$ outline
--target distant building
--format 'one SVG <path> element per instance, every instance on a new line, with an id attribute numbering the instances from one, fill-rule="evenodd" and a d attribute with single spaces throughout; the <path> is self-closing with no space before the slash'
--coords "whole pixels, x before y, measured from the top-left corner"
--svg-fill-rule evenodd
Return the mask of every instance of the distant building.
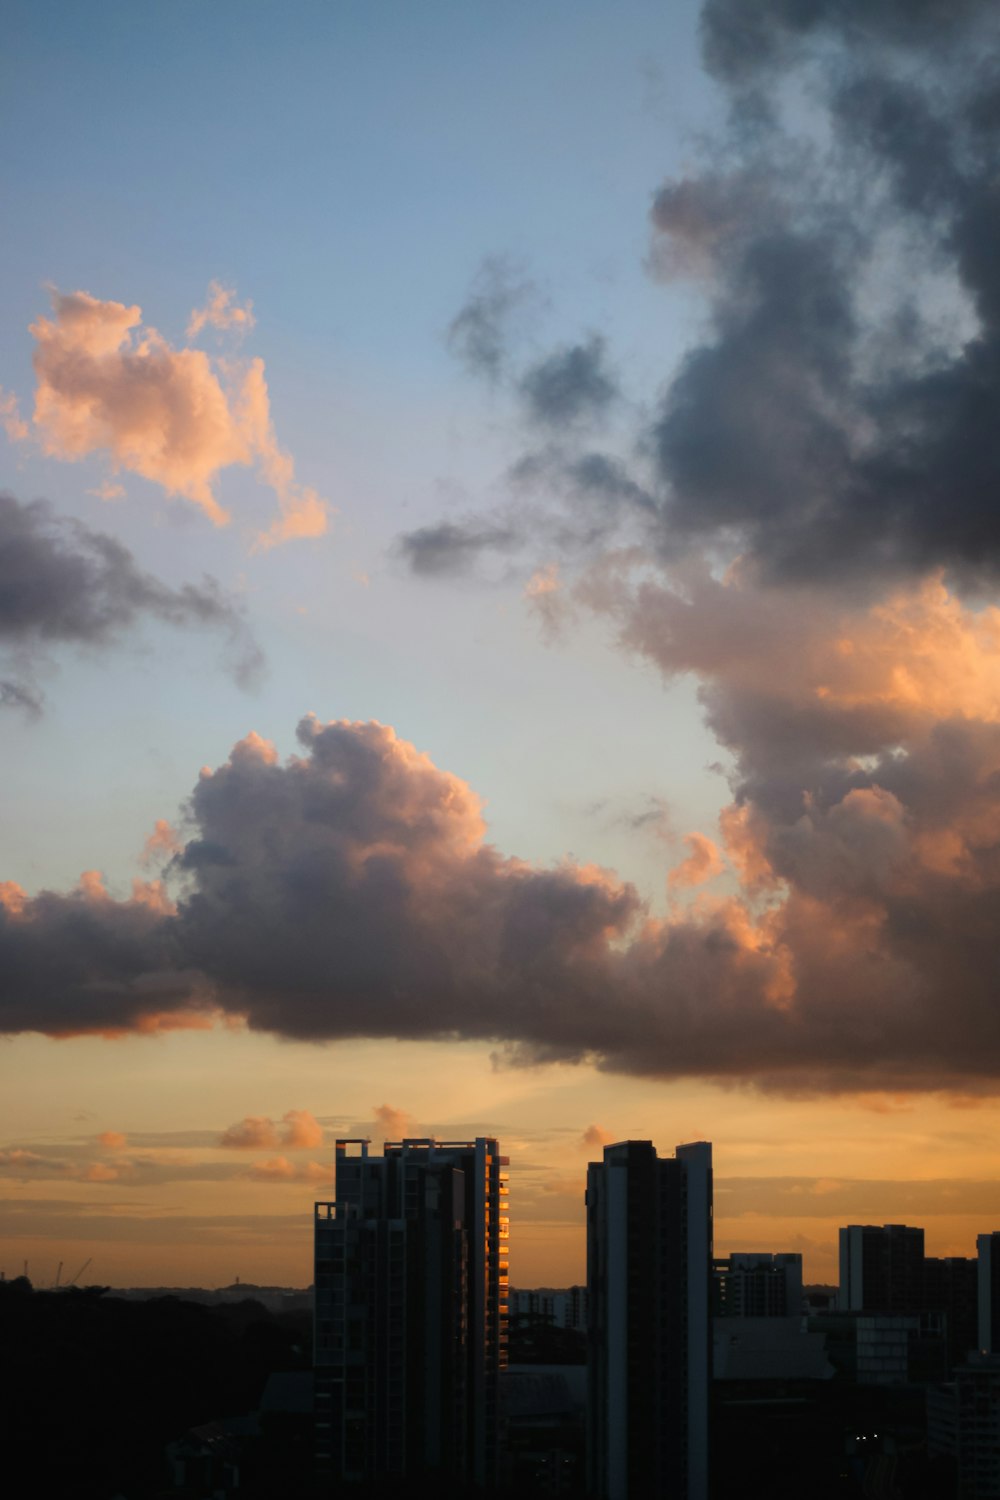
<path id="1" fill-rule="evenodd" d="M 674 1158 L 659 1159 L 652 1143 L 630 1141 L 605 1147 L 603 1162 L 589 1165 L 587 1185 L 588 1286 L 590 1301 L 588 1339 L 588 1490 L 598 1500 L 648 1500 L 665 1495 L 674 1500 L 705 1500 L 708 1490 L 708 1409 L 711 1360 L 710 1289 L 713 1238 L 712 1152 L 705 1141 L 676 1147 Z"/>
<path id="2" fill-rule="evenodd" d="M 788 1253 L 739 1252 L 713 1261 L 714 1314 L 721 1317 L 758 1318 L 782 1318 L 799 1316 L 802 1311 L 803 1284 L 801 1253 Z"/>
<path id="3" fill-rule="evenodd" d="M 946 1316 L 938 1312 L 916 1312 L 905 1314 L 874 1312 L 857 1315 L 855 1324 L 856 1344 L 856 1380 L 859 1385 L 879 1385 L 886 1386 L 922 1384 L 944 1380 L 948 1370 Z"/>
<path id="4" fill-rule="evenodd" d="M 955 1367 L 966 1362 L 970 1353 L 978 1348 L 977 1307 L 977 1288 L 978 1264 L 974 1258 L 956 1257 L 924 1257 L 924 1279 L 923 1310 L 942 1312 L 946 1318 L 949 1367 Z"/>
<path id="5" fill-rule="evenodd" d="M 537 1322 L 582 1333 L 586 1332 L 588 1299 L 586 1287 L 576 1285 L 563 1289 L 548 1288 L 518 1289 L 511 1288 L 509 1292 L 509 1311 L 512 1322 L 515 1318 L 524 1323 Z"/>
<path id="6" fill-rule="evenodd" d="M 713 1320 L 714 1334 L 712 1375 L 715 1381 L 742 1382 L 829 1380 L 836 1372 L 826 1353 L 826 1339 L 823 1332 L 806 1330 L 803 1317 L 764 1316 L 757 1318 L 718 1317 Z"/>
<path id="7" fill-rule="evenodd" d="M 506 1163 L 494 1138 L 462 1142 L 409 1139 L 385 1146 L 382 1157 L 370 1156 L 368 1141 L 336 1142 L 336 1200 L 315 1207 L 316 1422 L 318 1463 L 336 1488 L 343 1482 L 375 1484 L 421 1478 L 484 1489 L 496 1486 L 499 1466 L 499 1377 L 506 1351 L 508 1239 Z"/>
<path id="8" fill-rule="evenodd" d="M 838 1305 L 841 1311 L 898 1313 L 903 1314 L 919 1311 L 923 1306 L 924 1230 L 904 1225 L 891 1224 L 883 1226 L 851 1225 L 839 1230 L 840 1279 Z"/>
<path id="9" fill-rule="evenodd" d="M 928 1444 L 931 1454 L 950 1454 L 956 1459 L 958 1476 L 957 1500 L 1000 1500 L 1000 1356 L 973 1354 L 967 1364 L 956 1369 L 950 1382 L 928 1393 Z"/>
<path id="10" fill-rule="evenodd" d="M 977 1236 L 978 1308 L 978 1348 L 981 1353 L 1000 1355 L 1000 1231 Z"/>

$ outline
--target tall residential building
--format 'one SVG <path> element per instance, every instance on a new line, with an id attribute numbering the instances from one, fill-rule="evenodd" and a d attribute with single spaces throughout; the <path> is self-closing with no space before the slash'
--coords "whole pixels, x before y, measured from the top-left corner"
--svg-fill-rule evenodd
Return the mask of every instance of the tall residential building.
<path id="1" fill-rule="evenodd" d="M 949 1454 L 957 1460 L 957 1488 L 951 1491 L 960 1500 L 1000 1500 L 1000 1356 L 973 1351 L 967 1363 L 954 1371 L 951 1381 L 928 1392 L 928 1446 L 931 1454 Z"/>
<path id="2" fill-rule="evenodd" d="M 411 1139 L 385 1144 L 382 1157 L 370 1155 L 368 1140 L 337 1140 L 335 1201 L 315 1204 L 316 1386 L 317 1457 L 332 1483 L 390 1483 L 419 1476 L 487 1490 L 497 1483 L 499 1460 L 499 1372 L 505 1362 L 508 1270 L 507 1165 L 494 1138 L 462 1142 Z"/>
<path id="3" fill-rule="evenodd" d="M 782 1318 L 799 1316 L 802 1311 L 803 1284 L 802 1275 L 802 1257 L 800 1253 L 737 1252 L 713 1262 L 714 1290 L 714 1312 L 716 1316 L 744 1318 Z"/>
<path id="4" fill-rule="evenodd" d="M 1000 1355 L 1000 1231 L 977 1235 L 978 1307 L 978 1348 L 981 1353 Z"/>
<path id="5" fill-rule="evenodd" d="M 630 1141 L 605 1147 L 603 1162 L 589 1165 L 587 1183 L 588 1287 L 588 1491 L 599 1500 L 645 1500 L 668 1495 L 673 1500 L 705 1500 L 708 1488 L 708 1408 L 711 1356 L 710 1292 L 713 1242 L 712 1154 L 709 1142 L 679 1145 L 673 1157 L 660 1159 L 651 1142 Z"/>
<path id="6" fill-rule="evenodd" d="M 924 1229 L 890 1223 L 883 1226 L 851 1225 L 839 1230 L 839 1254 L 840 1276 L 838 1304 L 840 1311 L 876 1312 L 900 1314 L 915 1313 L 923 1307 L 924 1245 Z"/>
<path id="7" fill-rule="evenodd" d="M 979 1267 L 975 1258 L 953 1257 L 924 1257 L 924 1287 L 922 1311 L 944 1313 L 946 1320 L 946 1336 L 949 1368 L 964 1364 L 971 1353 L 979 1347 L 977 1323 L 977 1283 Z"/>

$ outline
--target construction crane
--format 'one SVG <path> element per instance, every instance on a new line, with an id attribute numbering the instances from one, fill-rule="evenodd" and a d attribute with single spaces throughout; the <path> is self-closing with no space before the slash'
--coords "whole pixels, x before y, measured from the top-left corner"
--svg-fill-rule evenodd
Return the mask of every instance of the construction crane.
<path id="1" fill-rule="evenodd" d="M 74 1286 L 79 1278 L 92 1262 L 92 1258 L 88 1257 L 86 1261 L 82 1264 L 74 1275 L 65 1285 L 68 1287 Z"/>

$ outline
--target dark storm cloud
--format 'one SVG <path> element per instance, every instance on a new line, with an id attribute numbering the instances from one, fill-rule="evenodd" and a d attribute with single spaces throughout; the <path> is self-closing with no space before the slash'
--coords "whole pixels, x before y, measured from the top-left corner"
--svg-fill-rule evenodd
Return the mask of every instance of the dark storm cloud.
<path id="1" fill-rule="evenodd" d="M 756 0 L 749 6 L 742 0 L 704 0 L 701 15 L 703 53 L 708 70 L 731 83 L 740 82 L 789 65 L 799 49 L 811 38 L 838 37 L 855 46 L 880 43 L 918 49 L 939 46 L 961 32 L 970 18 L 991 10 L 990 0 Z"/>
<path id="2" fill-rule="evenodd" d="M 0 646 L 30 664 L 32 654 L 61 643 L 100 647 L 119 639 L 141 618 L 155 618 L 173 625 L 221 630 L 228 637 L 230 664 L 238 680 L 247 685 L 259 675 L 263 659 L 239 611 L 211 578 L 173 590 L 141 570 L 128 549 L 114 538 L 67 517 L 59 517 L 44 500 L 22 503 L 11 495 L 0 493 Z M 37 712 L 41 700 L 30 681 L 6 680 L 0 685 L 0 702 Z"/>
<path id="3" fill-rule="evenodd" d="M 935 729 L 920 709 L 884 717 L 882 734 L 902 735 L 907 754 L 885 751 L 863 770 L 813 756 L 809 793 L 792 800 L 765 758 L 745 762 L 742 798 L 727 815 L 729 857 L 748 883 L 771 896 L 757 912 L 737 897 L 716 899 L 658 922 L 648 918 L 633 889 L 606 872 L 568 862 L 539 870 L 488 846 L 475 794 L 381 725 L 302 721 L 302 755 L 281 764 L 268 743 L 250 735 L 214 773 L 202 772 L 188 811 L 204 842 L 226 851 L 225 861 L 178 866 L 185 883 L 175 911 L 140 887 L 132 901 L 113 901 L 92 878 L 76 894 L 28 896 L 12 885 L 0 886 L 0 1001 L 3 1030 L 62 1034 L 203 1024 L 220 1011 L 243 1016 L 252 1028 L 301 1039 L 348 1037 L 477 1038 L 496 1043 L 507 1063 L 591 1058 L 605 1068 L 650 1076 L 732 1078 L 791 1093 L 894 1088 L 996 1090 L 1000 1074 L 994 915 L 1000 894 L 999 727 L 963 724 Z"/>
<path id="4" fill-rule="evenodd" d="M 993 417 L 1000 394 L 1000 208 L 995 171 L 998 137 L 996 69 L 1000 54 L 1000 13 L 985 4 L 825 2 L 746 5 L 709 0 L 702 17 L 707 62 L 735 92 L 739 169 L 728 144 L 702 177 L 665 185 L 653 199 L 654 265 L 709 272 L 713 336 L 689 353 L 669 389 L 651 437 L 667 495 L 666 526 L 695 542 L 724 540 L 754 556 L 766 578 L 839 578 L 947 566 L 966 576 L 995 575 L 1000 562 L 1000 435 Z M 811 141 L 782 128 L 780 103 L 766 121 L 747 91 L 762 83 L 773 93 L 775 74 L 802 83 L 830 127 Z"/>
<path id="5" fill-rule="evenodd" d="M 704 57 L 733 104 L 730 131 L 704 150 L 702 170 L 661 185 L 652 198 L 650 270 L 658 277 L 694 276 L 708 302 L 708 332 L 667 375 L 654 415 L 613 460 L 649 511 L 640 542 L 661 559 L 706 547 L 752 557 L 763 581 L 869 582 L 946 567 L 965 586 L 991 581 L 1000 569 L 1000 431 L 994 417 L 1000 395 L 1000 206 L 995 167 L 1000 147 L 1000 13 L 994 4 L 942 0 L 707 0 L 702 17 Z M 603 342 L 596 337 L 550 354 L 511 379 L 531 422 L 566 435 L 607 414 L 617 391 Z M 556 525 L 582 455 L 567 449 L 560 465 L 530 453 L 511 468 L 512 479 L 531 469 L 550 486 L 522 539 L 533 559 L 573 558 L 580 527 Z M 487 335 L 475 367 L 497 374 L 502 364 L 496 318 L 509 304 L 503 287 L 474 297 L 455 324 Z M 638 517 L 622 503 L 622 485 L 577 485 L 577 496 L 590 504 L 591 537 L 607 540 Z M 481 553 L 490 551 L 490 517 L 476 522 Z"/>
<path id="6" fill-rule="evenodd" d="M 617 383 L 607 363 L 605 340 L 595 335 L 585 342 L 557 350 L 529 368 L 519 379 L 519 390 L 531 420 L 541 425 L 560 428 L 581 420 L 601 417 L 618 396 Z"/>

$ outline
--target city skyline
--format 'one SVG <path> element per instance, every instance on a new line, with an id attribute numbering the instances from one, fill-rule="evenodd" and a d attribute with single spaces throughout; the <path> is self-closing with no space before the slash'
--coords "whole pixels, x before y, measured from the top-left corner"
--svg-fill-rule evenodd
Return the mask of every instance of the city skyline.
<path id="1" fill-rule="evenodd" d="M 0 1266 L 52 1282 L 60 1261 L 112 1283 L 307 1282 L 310 1204 L 329 1190 L 336 1137 L 498 1137 L 511 1160 L 514 1284 L 581 1282 L 585 1167 L 613 1140 L 714 1142 L 716 1252 L 801 1252 L 807 1281 L 836 1281 L 837 1230 L 847 1223 L 919 1222 L 929 1256 L 966 1255 L 999 1224 L 997 963 L 1000 700 L 996 434 L 998 292 L 994 260 L 997 17 L 990 7 L 816 6 L 796 25 L 778 0 L 743 14 L 735 0 L 524 5 L 490 17 L 454 4 L 261 8 L 13 3 L 7 52 L 9 242 L 0 292 L 0 735 L 7 781 L 0 819 Z"/>

